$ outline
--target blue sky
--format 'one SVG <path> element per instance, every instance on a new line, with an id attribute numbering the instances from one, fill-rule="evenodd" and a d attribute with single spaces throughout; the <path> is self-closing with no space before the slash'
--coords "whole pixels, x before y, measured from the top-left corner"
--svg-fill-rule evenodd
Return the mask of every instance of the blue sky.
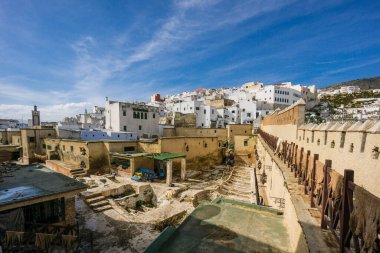
<path id="1" fill-rule="evenodd" d="M 321 1 L 267 0 L 255 1 L 235 0 L 112 1 L 19 1 L 5 0 L 0 2 L 0 118 L 29 118 L 32 105 L 37 104 L 42 110 L 42 120 L 59 120 L 66 115 L 73 115 L 95 104 L 103 105 L 106 96 L 116 100 L 137 101 L 147 101 L 152 93 L 171 94 L 200 87 L 206 88 L 235 86 L 250 81 L 260 81 L 266 84 L 288 81 L 306 84 L 315 84 L 319 87 L 356 78 L 379 76 L 380 62 L 380 1 Z"/>

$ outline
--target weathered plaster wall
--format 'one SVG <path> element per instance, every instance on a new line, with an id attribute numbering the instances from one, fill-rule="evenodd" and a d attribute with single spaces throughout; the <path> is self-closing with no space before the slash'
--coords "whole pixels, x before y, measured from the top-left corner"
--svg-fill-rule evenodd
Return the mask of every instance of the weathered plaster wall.
<path id="1" fill-rule="evenodd" d="M 186 155 L 187 168 L 192 169 L 199 169 L 213 165 L 220 164 L 222 158 L 217 137 L 174 137 L 170 138 L 162 138 L 158 141 L 161 145 L 161 152 L 168 152 L 173 153 L 182 154 Z M 179 164 L 173 164 L 174 168 L 179 167 Z"/>
<path id="2" fill-rule="evenodd" d="M 161 146 L 159 141 L 157 142 L 141 142 L 141 141 L 137 143 L 137 151 L 143 153 L 160 153 L 161 151 Z"/>
<path id="3" fill-rule="evenodd" d="M 4 130 L 6 131 L 0 131 L 0 144 L 7 144 L 20 145 L 21 143 L 21 139 L 20 141 L 18 144 L 16 139 L 16 142 L 13 141 L 14 138 L 19 138 L 20 140 L 21 138 L 21 131 L 10 131 Z"/>
<path id="4" fill-rule="evenodd" d="M 234 148 L 235 161 L 236 165 L 251 165 L 255 162 L 254 156 L 254 152 L 257 139 L 257 137 L 255 136 L 246 136 L 236 135 L 234 136 L 235 150 Z"/>
<path id="5" fill-rule="evenodd" d="M 35 128 L 37 129 L 22 129 L 21 131 L 21 135 L 23 150 L 23 162 L 28 164 L 36 160 L 34 154 L 43 155 L 45 155 L 46 149 L 45 151 L 44 145 L 46 145 L 45 140 L 45 138 L 54 138 L 56 137 L 56 133 L 55 129 L 39 129 Z"/>
<path id="6" fill-rule="evenodd" d="M 248 124 L 231 124 L 226 126 L 228 127 L 226 128 L 227 132 L 227 139 L 229 143 L 230 144 L 234 144 L 234 136 L 237 135 L 244 135 L 246 136 L 254 134 L 252 133 L 253 129 L 252 125 Z"/>
<path id="7" fill-rule="evenodd" d="M 164 137 L 173 137 L 177 136 L 190 137 L 217 137 L 219 141 L 220 140 L 226 141 L 227 139 L 227 129 L 223 128 L 193 128 L 175 127 L 177 128 L 169 129 L 164 129 Z"/>
<path id="8" fill-rule="evenodd" d="M 299 221 L 295 207 L 290 194 L 286 186 L 286 181 L 282 172 L 278 166 L 272 159 L 270 155 L 266 150 L 259 139 L 257 142 L 257 149 L 262 165 L 261 171 L 257 171 L 261 174 L 264 169 L 267 175 L 267 183 L 263 187 L 266 194 L 266 198 L 269 202 L 266 204 L 272 207 L 283 211 L 285 225 L 287 228 L 289 236 L 290 247 L 289 252 L 297 252 L 301 253 L 305 252 L 309 252 L 304 233 Z M 282 201 L 282 205 L 279 201 Z"/>
<path id="9" fill-rule="evenodd" d="M 137 141 L 127 141 L 123 142 L 117 141 L 108 141 L 110 142 L 104 141 L 104 144 L 108 152 L 125 152 L 125 148 L 134 148 L 135 152 L 137 149 L 137 145 L 138 147 Z"/>

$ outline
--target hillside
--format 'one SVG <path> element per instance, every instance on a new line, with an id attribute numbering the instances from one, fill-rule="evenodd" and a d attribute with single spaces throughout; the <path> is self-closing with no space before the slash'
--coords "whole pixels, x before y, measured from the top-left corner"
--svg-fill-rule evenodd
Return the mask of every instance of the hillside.
<path id="1" fill-rule="evenodd" d="M 321 90 L 326 90 L 337 89 L 343 86 L 359 86 L 361 90 L 378 89 L 380 89 L 380 77 L 372 77 L 374 78 L 369 78 L 357 79 L 349 81 L 336 84 L 324 88 Z"/>

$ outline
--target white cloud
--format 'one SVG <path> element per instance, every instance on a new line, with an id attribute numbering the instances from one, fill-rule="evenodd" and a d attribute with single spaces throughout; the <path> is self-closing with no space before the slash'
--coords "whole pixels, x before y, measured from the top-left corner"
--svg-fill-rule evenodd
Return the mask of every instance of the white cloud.
<path id="1" fill-rule="evenodd" d="M 75 116 L 76 114 L 83 113 L 86 108 L 90 109 L 92 104 L 85 102 L 80 102 L 78 103 L 74 103 L 58 104 L 39 106 L 37 110 L 40 110 L 41 116 L 41 121 L 58 121 L 63 119 L 64 117 Z M 24 120 L 24 122 L 31 118 L 31 112 L 33 109 L 33 105 L 11 104 L 0 104 L 0 118 L 4 118 Z"/>

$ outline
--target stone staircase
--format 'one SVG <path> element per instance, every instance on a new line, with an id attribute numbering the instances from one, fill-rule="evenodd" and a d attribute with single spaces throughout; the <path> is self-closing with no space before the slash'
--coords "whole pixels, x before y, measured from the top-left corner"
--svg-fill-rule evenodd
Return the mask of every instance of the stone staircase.
<path id="1" fill-rule="evenodd" d="M 111 209 L 112 207 L 107 199 L 99 193 L 94 193 L 92 194 L 91 194 L 84 196 L 85 201 L 88 205 L 90 207 L 95 211 L 93 212 L 100 212 Z"/>
<path id="2" fill-rule="evenodd" d="M 87 174 L 85 170 L 81 168 L 77 168 L 79 169 L 71 169 L 70 172 L 73 178 L 86 176 Z"/>
<path id="3" fill-rule="evenodd" d="M 254 187 L 252 186 L 251 173 L 251 168 L 247 167 L 235 167 L 230 178 L 219 187 L 219 193 L 223 195 L 228 198 L 251 203 L 253 202 L 253 191 Z"/>

